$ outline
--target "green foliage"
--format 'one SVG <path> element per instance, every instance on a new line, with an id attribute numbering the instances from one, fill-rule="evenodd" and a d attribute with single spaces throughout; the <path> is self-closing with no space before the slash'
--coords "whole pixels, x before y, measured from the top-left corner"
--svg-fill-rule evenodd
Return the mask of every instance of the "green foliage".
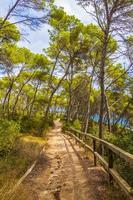
<path id="1" fill-rule="evenodd" d="M 120 135 L 121 134 L 112 134 L 106 133 L 105 135 L 105 139 L 110 142 L 121 148 L 126 151 L 132 154 L 133 154 L 133 132 L 131 131 L 126 130 L 126 132 L 125 133 Z M 123 178 L 125 178 L 129 184 L 133 186 L 133 168 L 129 166 L 129 164 L 123 160 L 121 159 L 116 158 L 115 161 L 115 166 Z"/>
<path id="2" fill-rule="evenodd" d="M 4 26 L 0 31 L 0 38 L 2 41 L 2 43 L 12 43 L 16 42 L 20 40 L 20 33 L 18 29 L 15 25 L 10 23 L 9 21 L 6 21 Z M 0 20 L 0 24 L 1 24 L 3 20 L 1 17 Z"/>
<path id="3" fill-rule="evenodd" d="M 40 127 L 41 123 L 41 119 L 36 117 L 32 118 L 30 118 L 27 116 L 23 116 L 21 120 L 20 119 L 20 123 L 21 129 L 19 130 L 23 133 L 27 133 L 31 132 L 31 133 L 36 135 Z"/>
<path id="4" fill-rule="evenodd" d="M 42 117 L 36 115 L 35 117 L 30 118 L 27 116 L 23 116 L 20 121 L 20 131 L 23 133 L 29 133 L 36 136 L 40 136 L 40 129 L 42 125 Z M 46 132 L 49 128 L 50 127 L 54 126 L 53 125 L 53 116 L 51 115 L 50 114 L 49 119 L 44 125 L 43 128 Z"/>
<path id="5" fill-rule="evenodd" d="M 47 57 L 42 54 L 37 54 L 34 56 L 34 60 L 33 61 L 36 67 L 37 65 L 37 67 L 42 69 L 45 68 L 43 69 L 47 68 L 50 63 L 50 62 Z"/>
<path id="6" fill-rule="evenodd" d="M 105 139 L 110 142 L 118 146 L 124 150 L 129 152 L 129 153 L 133 154 L 133 132 L 131 131 L 126 130 L 126 132 L 122 134 L 112 134 L 106 133 L 105 135 Z"/>
<path id="7" fill-rule="evenodd" d="M 79 130 L 81 129 L 81 123 L 77 118 L 73 123 L 73 127 Z"/>
<path id="8" fill-rule="evenodd" d="M 49 22 L 50 25 L 55 28 L 56 31 L 62 31 L 62 30 L 66 31 L 70 25 L 71 26 L 74 25 L 75 21 L 76 23 L 80 21 L 74 16 L 71 16 L 67 15 L 63 8 L 58 8 L 54 7 L 51 13 L 51 18 Z"/>
<path id="9" fill-rule="evenodd" d="M 3 156 L 12 150 L 14 146 L 14 143 L 16 139 L 20 134 L 20 125 L 14 121 L 3 120 L 1 121 L 0 122 L 0 155 Z"/>
<path id="10" fill-rule="evenodd" d="M 54 115 L 53 114 L 49 114 L 48 118 L 43 125 L 42 124 L 42 123 L 41 124 L 42 126 L 44 131 L 43 132 L 43 133 L 38 136 L 42 136 L 44 134 L 45 135 L 47 131 L 48 131 L 50 127 L 53 127 L 54 123 Z M 42 120 L 41 118 L 41 122 L 42 122 L 43 118 Z"/>

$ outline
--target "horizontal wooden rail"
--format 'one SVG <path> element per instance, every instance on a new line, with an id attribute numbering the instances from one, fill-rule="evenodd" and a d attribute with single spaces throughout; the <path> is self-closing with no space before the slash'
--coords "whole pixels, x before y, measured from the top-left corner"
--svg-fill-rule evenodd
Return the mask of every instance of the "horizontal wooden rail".
<path id="1" fill-rule="evenodd" d="M 71 127 L 69 128 L 66 129 L 68 130 L 64 131 L 71 136 L 86 149 L 87 149 L 93 153 L 94 157 L 94 165 L 96 166 L 98 159 L 100 162 L 100 163 L 108 173 L 109 175 L 109 180 L 111 184 L 114 179 L 116 182 L 120 187 L 128 196 L 130 200 L 133 200 L 133 189 L 120 175 L 114 168 L 113 163 L 114 165 L 114 154 L 128 162 L 130 166 L 133 166 L 133 155 L 112 144 L 104 140 L 100 139 L 97 137 L 87 133 L 87 134 L 84 133 Z M 104 146 L 108 149 L 108 161 L 106 161 L 104 157 L 97 152 L 96 147 L 96 142 L 103 145 Z M 88 138 L 92 139 L 93 145 L 93 147 L 92 147 L 85 143 Z"/>
<path id="2" fill-rule="evenodd" d="M 131 165 L 129 166 L 133 166 L 133 155 L 125 151 L 113 144 L 101 139 L 97 137 L 87 133 L 88 134 L 85 134 L 82 132 L 73 128 L 68 129 L 74 132 L 76 132 L 83 136 L 83 135 L 86 136 L 87 136 L 99 142 L 104 145 L 113 152 L 121 158 L 123 159 Z"/>

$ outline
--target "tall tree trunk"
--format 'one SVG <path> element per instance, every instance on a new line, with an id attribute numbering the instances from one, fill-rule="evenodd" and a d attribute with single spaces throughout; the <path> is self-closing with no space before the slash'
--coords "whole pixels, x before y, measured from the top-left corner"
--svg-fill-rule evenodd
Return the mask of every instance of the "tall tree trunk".
<path id="1" fill-rule="evenodd" d="M 55 61 L 50 75 L 48 82 L 48 86 L 50 87 L 51 86 L 51 82 L 55 69 L 58 62 L 58 59 L 60 55 L 61 51 L 62 50 L 59 50 L 55 59 Z"/>
<path id="2" fill-rule="evenodd" d="M 39 81 L 37 85 L 38 86 L 36 86 L 33 98 L 30 108 L 29 115 L 29 119 L 31 116 L 31 115 L 34 103 L 36 99 L 37 91 L 38 93 Z"/>
<path id="3" fill-rule="evenodd" d="M 111 122 L 110 109 L 109 108 L 107 96 L 105 94 L 105 101 L 107 114 L 108 126 L 108 130 L 110 134 L 111 132 Z"/>
<path id="4" fill-rule="evenodd" d="M 33 76 L 34 73 L 33 73 L 22 86 L 21 86 L 19 91 L 16 97 L 15 102 L 12 109 L 12 117 L 13 117 L 15 112 L 18 101 L 20 95 L 25 85 L 30 81 Z"/>
<path id="5" fill-rule="evenodd" d="M 70 78 L 69 91 L 69 100 L 67 112 L 67 123 L 69 123 L 70 119 L 71 108 L 72 104 L 72 91 L 73 77 L 73 63 L 71 63 L 71 66 L 70 70 L 71 68 L 70 74 Z"/>
<path id="6" fill-rule="evenodd" d="M 2 115 L 4 116 L 6 108 L 5 110 L 5 105 L 8 97 L 8 103 L 9 101 L 8 95 L 9 96 L 12 90 L 14 81 L 11 81 L 10 85 L 5 95 L 4 100 L 2 106 Z"/>
<path id="7" fill-rule="evenodd" d="M 130 118 L 130 116 L 129 116 L 126 121 L 124 125 L 119 133 L 119 134 L 123 134 L 121 133 L 125 130 L 126 126 L 127 125 Z"/>
<path id="8" fill-rule="evenodd" d="M 105 87 L 104 82 L 105 76 L 105 72 L 106 58 L 107 54 L 108 40 L 109 30 L 109 26 L 104 33 L 103 47 L 102 52 L 101 64 L 100 69 L 100 88 L 101 92 L 100 97 L 100 109 L 99 124 L 99 137 L 100 139 L 104 139 L 104 122 L 103 124 L 104 119 L 104 115 L 105 101 Z M 99 146 L 99 151 L 101 155 L 104 155 L 104 147 L 101 143 Z"/>
<path id="9" fill-rule="evenodd" d="M 103 46 L 102 57 L 101 61 L 100 74 L 100 86 L 101 94 L 100 105 L 100 109 L 99 124 L 99 138 L 103 139 L 103 124 L 104 114 L 105 98 L 105 87 L 104 83 L 105 73 L 105 65 L 107 52 L 108 40 L 108 32 L 106 32 L 104 37 Z"/>
<path id="10" fill-rule="evenodd" d="M 10 117 L 10 102 L 11 94 L 12 90 L 11 90 L 8 96 L 7 105 L 7 116 L 9 120 Z"/>
<path id="11" fill-rule="evenodd" d="M 60 86 L 62 82 L 66 76 L 69 70 L 70 64 L 70 62 L 68 65 L 65 73 L 60 80 L 57 85 L 53 90 L 49 98 L 48 105 L 47 105 L 43 120 L 42 119 L 42 124 L 40 128 L 40 134 L 42 134 L 43 129 L 45 125 L 48 120 L 48 116 L 51 104 L 53 97 L 55 93 L 58 89 Z"/>
<path id="12" fill-rule="evenodd" d="M 84 125 L 84 130 L 82 130 L 86 133 L 87 133 L 89 120 L 90 110 L 90 100 L 92 88 L 93 79 L 95 70 L 95 66 L 94 65 L 93 70 L 90 77 L 89 93 L 87 94 L 89 94 L 88 97 L 87 113 L 86 113 Z"/>

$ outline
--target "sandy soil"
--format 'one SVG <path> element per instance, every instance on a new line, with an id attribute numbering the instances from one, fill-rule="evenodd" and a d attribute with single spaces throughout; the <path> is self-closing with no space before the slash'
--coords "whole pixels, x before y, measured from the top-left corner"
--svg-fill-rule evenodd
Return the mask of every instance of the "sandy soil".
<path id="1" fill-rule="evenodd" d="M 35 200 L 102 200 L 106 199 L 119 200 L 119 198 L 114 198 L 114 195 L 111 199 L 110 193 L 106 191 L 108 191 L 107 175 L 106 174 L 101 167 L 93 167 L 93 161 L 91 156 L 86 156 L 84 150 L 75 144 L 74 140 L 69 137 L 62 134 L 61 131 L 61 126 L 59 122 L 56 122 L 55 127 L 48 135 L 48 149 L 43 151 L 38 162 L 36 166 L 32 172 L 23 184 L 26 186 L 29 191 L 30 199 Z"/>

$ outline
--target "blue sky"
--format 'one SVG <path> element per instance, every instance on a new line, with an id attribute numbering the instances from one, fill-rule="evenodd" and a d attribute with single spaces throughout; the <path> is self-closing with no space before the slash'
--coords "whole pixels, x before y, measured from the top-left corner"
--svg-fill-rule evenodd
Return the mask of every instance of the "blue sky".
<path id="1" fill-rule="evenodd" d="M 22 40 L 19 43 L 20 46 L 24 46 L 36 53 L 41 53 L 43 48 L 44 48 L 48 47 L 49 41 L 48 29 L 51 28 L 47 25 L 45 24 L 39 29 L 41 30 L 32 31 L 27 28 L 29 27 L 23 27 L 22 33 L 23 32 L 24 32 L 24 36 L 22 36 Z M 55 4 L 58 6 L 64 7 L 64 10 L 70 15 L 74 15 L 78 18 L 84 23 L 87 24 L 91 22 L 89 17 L 87 13 L 79 6 L 77 5 L 75 0 L 55 0 Z M 0 5 L 0 17 L 4 17 L 8 10 L 10 5 L 12 4 L 14 0 L 1 0 Z"/>

